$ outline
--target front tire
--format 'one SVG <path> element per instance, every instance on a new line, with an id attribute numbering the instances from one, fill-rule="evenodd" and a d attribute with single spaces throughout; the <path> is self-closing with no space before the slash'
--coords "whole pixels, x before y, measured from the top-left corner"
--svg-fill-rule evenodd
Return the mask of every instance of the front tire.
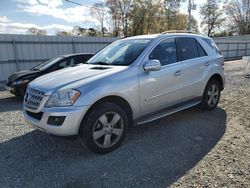
<path id="1" fill-rule="evenodd" d="M 220 99 L 221 86 L 217 80 L 210 80 L 207 85 L 203 94 L 201 105 L 201 108 L 205 110 L 211 110 L 215 108 L 217 106 Z"/>
<path id="2" fill-rule="evenodd" d="M 128 126 L 128 117 L 125 111 L 119 106 L 113 103 L 105 102 L 105 103 L 95 106 L 92 110 L 83 121 L 79 133 L 80 139 L 82 144 L 92 151 L 98 153 L 106 153 L 112 151 L 120 146 L 126 135 Z"/>

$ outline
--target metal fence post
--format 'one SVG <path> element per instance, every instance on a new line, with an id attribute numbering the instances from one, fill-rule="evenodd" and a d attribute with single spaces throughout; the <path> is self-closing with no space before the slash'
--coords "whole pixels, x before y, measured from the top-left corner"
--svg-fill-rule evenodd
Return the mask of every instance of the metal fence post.
<path id="1" fill-rule="evenodd" d="M 76 53 L 75 41 L 72 41 L 72 49 L 73 53 Z"/>
<path id="2" fill-rule="evenodd" d="M 246 41 L 245 46 L 245 57 L 247 54 L 247 49 L 248 43 Z"/>
<path id="3" fill-rule="evenodd" d="M 13 43 L 14 55 L 15 60 L 16 64 L 16 70 L 19 70 L 19 60 L 18 51 L 17 47 L 16 42 L 14 39 L 12 42 Z"/>
<path id="4" fill-rule="evenodd" d="M 229 41 L 227 44 L 227 59 L 229 59 Z"/>
<path id="5" fill-rule="evenodd" d="M 238 58 L 239 50 L 239 41 L 237 44 L 236 57 L 237 58 Z"/>

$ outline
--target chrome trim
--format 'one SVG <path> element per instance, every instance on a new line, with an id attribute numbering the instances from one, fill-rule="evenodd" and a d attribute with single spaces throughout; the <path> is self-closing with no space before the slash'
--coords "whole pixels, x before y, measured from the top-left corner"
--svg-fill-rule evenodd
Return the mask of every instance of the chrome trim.
<path id="1" fill-rule="evenodd" d="M 29 109 L 34 109 L 34 110 L 38 109 L 38 108 L 40 105 L 45 95 L 46 94 L 42 91 L 31 88 L 28 88 L 28 89 L 25 95 L 24 102 L 25 106 Z"/>

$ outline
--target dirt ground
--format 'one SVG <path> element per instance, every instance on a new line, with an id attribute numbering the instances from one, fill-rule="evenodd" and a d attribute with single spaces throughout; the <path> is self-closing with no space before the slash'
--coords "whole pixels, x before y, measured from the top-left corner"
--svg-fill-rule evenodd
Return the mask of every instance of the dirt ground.
<path id="1" fill-rule="evenodd" d="M 214 147 L 199 163 L 176 182 L 171 185 L 174 187 L 215 187 L 250 187 L 250 78 L 246 78 L 245 76 L 250 70 L 246 70 L 246 63 L 242 61 L 225 62 L 226 88 L 222 93 L 219 108 L 225 110 L 226 114 L 226 126 L 225 133 Z"/>
<path id="2" fill-rule="evenodd" d="M 245 68 L 246 64 L 242 61 L 225 62 L 225 71 L 227 82 L 226 87 L 222 94 L 218 108 L 212 111 L 202 111 L 196 107 L 183 111 L 150 123 L 135 127 L 130 130 L 127 138 L 120 148 L 106 155 L 97 155 L 80 146 L 79 140 L 67 140 L 49 135 L 34 129 L 23 122 L 22 111 L 22 103 L 5 91 L 0 93 L 0 187 L 102 187 L 220 187 L 250 187 L 250 78 L 245 78 Z"/>

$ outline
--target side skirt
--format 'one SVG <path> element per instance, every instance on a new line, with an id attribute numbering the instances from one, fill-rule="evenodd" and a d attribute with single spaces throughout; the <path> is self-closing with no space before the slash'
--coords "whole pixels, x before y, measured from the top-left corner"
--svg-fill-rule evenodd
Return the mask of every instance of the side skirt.
<path id="1" fill-rule="evenodd" d="M 196 98 L 185 101 L 168 107 L 162 109 L 152 113 L 144 115 L 141 117 L 135 120 L 135 124 L 138 125 L 146 123 L 162 118 L 166 116 L 183 110 L 194 106 L 199 104 L 201 101 L 202 97 L 196 97 Z"/>

